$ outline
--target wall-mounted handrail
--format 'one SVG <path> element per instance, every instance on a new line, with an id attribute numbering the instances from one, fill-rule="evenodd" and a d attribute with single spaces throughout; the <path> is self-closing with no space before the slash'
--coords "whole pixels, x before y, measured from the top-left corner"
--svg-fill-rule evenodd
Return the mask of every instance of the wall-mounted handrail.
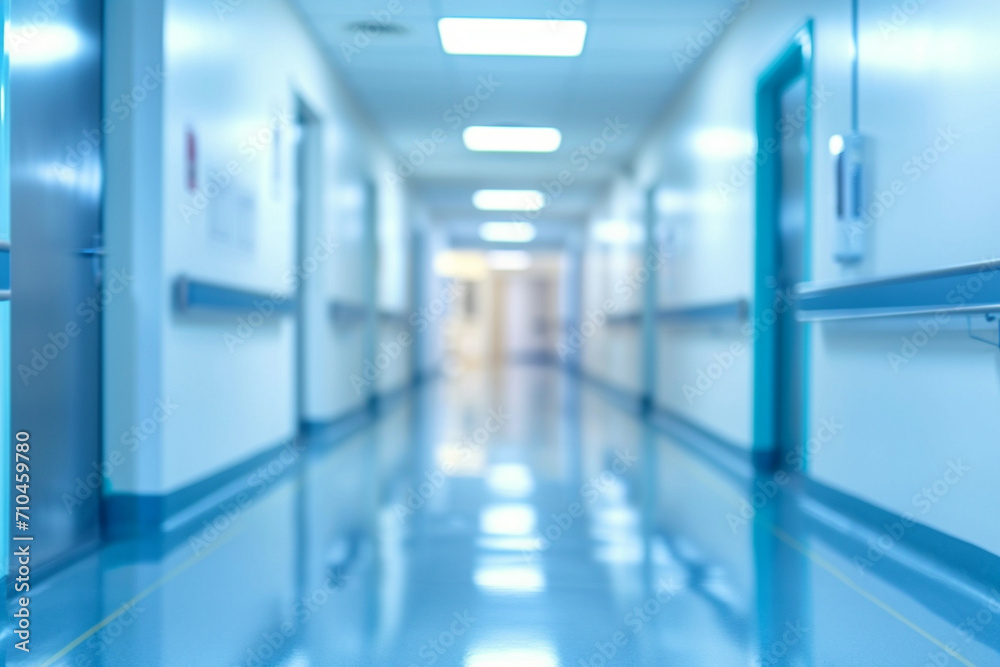
<path id="1" fill-rule="evenodd" d="M 823 321 L 954 313 L 952 314 L 1000 313 L 1000 260 L 990 260 L 943 269 L 874 279 L 842 281 L 822 284 L 801 284 L 796 289 L 797 318 L 803 321 Z"/>
<path id="2" fill-rule="evenodd" d="M 628 313 L 623 313 L 609 314 L 607 317 L 607 324 L 614 326 L 638 326 L 642 324 L 643 313 L 639 312 L 632 312 Z"/>
<path id="3" fill-rule="evenodd" d="M 398 326 L 405 326 L 409 324 L 409 313 L 405 312 L 392 311 L 388 310 L 379 310 L 377 313 L 378 319 L 382 322 L 388 324 L 394 324 Z"/>
<path id="4" fill-rule="evenodd" d="M 657 312 L 657 320 L 662 324 L 689 323 L 696 323 L 701 322 L 712 323 L 729 320 L 734 321 L 743 321 L 747 319 L 749 312 L 749 304 L 747 299 L 738 299 L 736 300 L 704 305 L 662 309 Z"/>
<path id="5" fill-rule="evenodd" d="M 11 297 L 11 259 L 10 255 L 11 247 L 10 242 L 5 240 L 0 240 L 0 302 L 5 301 L 9 301 Z"/>
<path id="6" fill-rule="evenodd" d="M 359 325 L 366 321 L 371 310 L 363 304 L 348 302 L 335 301 L 330 303 L 329 312 L 331 319 L 339 326 L 345 327 Z"/>
<path id="7" fill-rule="evenodd" d="M 174 307 L 178 313 L 186 313 L 192 311 L 256 311 L 286 315 L 294 313 L 296 309 L 295 296 L 278 293 L 266 293 L 225 286 L 201 281 L 184 276 L 176 278 L 174 286 Z"/>

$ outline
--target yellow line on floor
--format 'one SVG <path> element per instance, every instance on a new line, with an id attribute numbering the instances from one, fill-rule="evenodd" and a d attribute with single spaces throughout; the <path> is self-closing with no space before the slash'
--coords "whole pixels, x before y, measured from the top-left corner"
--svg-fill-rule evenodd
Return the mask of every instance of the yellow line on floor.
<path id="1" fill-rule="evenodd" d="M 771 524 L 771 531 L 785 543 L 814 562 L 850 588 L 917 633 L 968 667 L 977 667 L 972 662 L 927 631 L 922 628 L 876 596 L 867 591 L 834 565 L 781 529 Z M 736 507 L 743 498 L 729 486 L 695 464 L 691 468 L 702 482 L 728 498 Z"/>
<path id="2" fill-rule="evenodd" d="M 805 556 L 824 569 L 847 586 L 920 635 L 940 648 L 954 658 L 969 667 L 977 667 L 972 662 L 927 631 L 922 628 L 876 596 L 867 591 L 837 567 L 781 529 L 771 525 L 771 531 L 780 539 L 792 548 Z"/>
<path id="3" fill-rule="evenodd" d="M 172 579 L 187 569 L 210 555 L 242 531 L 240 529 L 231 531 L 225 538 L 221 538 L 203 552 L 195 555 L 178 565 L 123 604 L 101 621 L 86 631 L 40 665 L 39 667 L 49 667 L 66 655 L 90 637 L 108 625 L 121 615 L 130 609 L 138 602 L 151 594 Z"/>

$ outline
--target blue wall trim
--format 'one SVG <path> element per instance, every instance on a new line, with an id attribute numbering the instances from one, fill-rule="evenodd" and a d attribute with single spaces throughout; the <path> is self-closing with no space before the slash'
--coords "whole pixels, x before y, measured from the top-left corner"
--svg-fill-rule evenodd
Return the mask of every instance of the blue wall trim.
<path id="1" fill-rule="evenodd" d="M 1000 599 L 1000 557 L 966 542 L 909 519 L 905 534 L 870 565 L 870 573 L 904 590 L 957 627 L 978 610 L 995 606 Z M 793 486 L 802 488 L 806 495 L 797 501 L 796 511 L 808 531 L 850 561 L 867 556 L 871 538 L 887 532 L 887 528 L 902 524 L 904 517 L 832 488 L 796 472 L 789 472 Z M 755 466 L 762 467 L 753 452 L 734 444 L 681 416 L 661 408 L 654 408 L 648 416 L 647 422 L 686 450 L 715 465 L 723 473 L 738 483 L 754 484 Z M 631 395 L 593 376 L 580 375 L 582 379 L 597 385 L 612 402 L 619 405 Z M 983 642 L 1000 651 L 1000 633 L 984 633 Z M 907 552 L 918 557 L 905 557 Z"/>
<path id="2" fill-rule="evenodd" d="M 644 399 L 639 393 L 628 390 L 587 372 L 577 367 L 567 367 L 566 370 L 577 376 L 582 380 L 589 383 L 598 390 L 610 402 L 629 413 L 640 416 L 644 413 Z"/>
<path id="3" fill-rule="evenodd" d="M 266 493 L 307 465 L 310 457 L 321 456 L 332 448 L 345 443 L 375 423 L 376 414 L 371 404 L 366 404 L 329 421 L 303 423 L 299 446 L 291 442 L 282 443 L 199 482 L 165 496 L 125 494 L 113 494 L 102 499 L 102 510 L 105 528 L 104 541 L 112 542 L 103 552 L 111 561 L 132 562 L 138 559 L 159 559 L 200 528 L 204 519 L 219 512 L 221 505 L 234 499 L 242 492 L 256 497 Z M 278 460 L 283 456 L 282 469 L 264 489 L 254 488 L 249 482 L 250 475 L 258 468 Z M 409 387 L 379 398 L 382 411 L 399 404 Z M 290 465 L 286 451 L 290 447 L 301 447 Z"/>
<path id="4" fill-rule="evenodd" d="M 643 312 L 636 312 L 634 313 L 626 313 L 610 315 L 607 316 L 607 324 L 610 326 L 640 326 L 643 322 Z"/>
<path id="5" fill-rule="evenodd" d="M 652 426 L 675 442 L 691 452 L 717 466 L 730 477 L 738 481 L 744 481 L 752 478 L 755 468 L 770 469 L 770 458 L 762 462 L 754 457 L 758 454 L 747 447 L 743 447 L 673 411 L 656 405 L 649 414 L 649 422 Z"/>
<path id="6" fill-rule="evenodd" d="M 926 313 L 961 312 L 1000 312 L 1000 260 L 991 260 L 930 272 L 822 285 L 804 284 L 799 286 L 797 293 L 797 306 L 800 319 L 815 320 L 908 315 Z"/>
<path id="7" fill-rule="evenodd" d="M 9 296 L 9 291 L 11 287 L 10 262 L 10 243 L 5 241 L 0 241 L 0 300 L 6 300 Z"/>
<path id="8" fill-rule="evenodd" d="M 509 355 L 507 359 L 508 363 L 518 365 L 554 366 L 559 364 L 559 356 L 555 353 L 548 351 L 532 351 L 530 352 L 522 352 Z"/>
<path id="9" fill-rule="evenodd" d="M 385 310 L 378 310 L 377 315 L 378 319 L 381 323 L 399 326 L 409 326 L 409 314 L 406 312 L 400 312 Z"/>
<path id="10" fill-rule="evenodd" d="M 690 322 L 705 321 L 734 320 L 744 321 L 748 318 L 749 306 L 747 299 L 739 299 L 733 301 L 707 305 L 689 307 L 662 309 L 656 314 L 660 323 Z"/>
<path id="11" fill-rule="evenodd" d="M 889 533 L 890 529 L 898 536 L 898 527 L 904 525 L 904 517 L 827 486 L 811 478 L 803 478 L 802 483 L 808 499 L 801 503 L 806 526 L 812 533 L 853 562 L 857 558 L 866 559 L 870 565 L 862 563 L 871 573 L 892 583 L 958 627 L 968 619 L 969 614 L 1000 603 L 1000 557 L 966 542 L 914 521 L 898 539 L 892 538 L 892 546 L 869 555 L 870 539 Z M 1000 632 L 981 633 L 977 639 L 1000 650 Z M 849 521 L 847 525 L 810 506 L 809 500 Z"/>
<path id="12" fill-rule="evenodd" d="M 330 302 L 329 311 L 331 319 L 339 326 L 359 326 L 365 323 L 369 315 L 369 310 L 366 305 L 346 302 L 335 302 Z"/>
<path id="13" fill-rule="evenodd" d="M 375 417 L 383 415 L 399 405 L 415 387 L 415 382 L 411 381 L 396 388 L 383 392 L 373 394 L 370 398 L 369 403 L 370 409 Z"/>
<path id="14" fill-rule="evenodd" d="M 105 540 L 111 540 L 184 532 L 207 514 L 218 510 L 218 505 L 246 491 L 256 496 L 251 477 L 254 471 L 277 460 L 282 462 L 281 471 L 272 477 L 279 479 L 296 469 L 306 456 L 325 451 L 372 424 L 376 415 L 383 413 L 400 402 L 414 385 L 408 384 L 399 389 L 376 397 L 367 404 L 328 422 L 307 422 L 302 425 L 302 437 L 282 442 L 208 477 L 166 494 L 107 494 L 102 499 L 102 519 Z"/>
<path id="15" fill-rule="evenodd" d="M 259 311 L 265 314 L 271 312 L 281 315 L 295 314 L 297 302 L 293 296 L 276 292 L 271 294 L 234 288 L 200 281 L 181 276 L 174 283 L 174 306 L 178 313 L 185 313 L 191 311 Z"/>
<path id="16" fill-rule="evenodd" d="M 333 419 L 322 421 L 303 421 L 301 425 L 303 436 L 311 440 L 319 438 L 323 440 L 338 441 L 350 435 L 371 423 L 374 417 L 367 403 L 351 410 Z"/>
<path id="17" fill-rule="evenodd" d="M 102 523 L 106 540 L 133 537 L 163 531 L 169 522 L 183 512 L 223 490 L 224 494 L 219 496 L 218 503 L 250 488 L 250 476 L 255 470 L 287 452 L 294 453 L 294 462 L 301 459 L 301 444 L 292 439 L 275 445 L 232 466 L 182 488 L 166 494 L 107 494 L 102 499 Z M 206 511 L 212 511 L 217 504 L 213 503 Z M 203 512 L 191 518 L 195 521 Z"/>

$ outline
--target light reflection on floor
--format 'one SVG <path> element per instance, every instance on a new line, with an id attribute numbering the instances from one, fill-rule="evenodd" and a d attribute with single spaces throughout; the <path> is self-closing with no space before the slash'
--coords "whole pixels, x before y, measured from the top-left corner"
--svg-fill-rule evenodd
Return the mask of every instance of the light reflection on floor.
<path id="1" fill-rule="evenodd" d="M 29 660 L 10 652 L 10 665 L 329 665 L 566 667 L 616 665 L 999 665 L 995 626 L 969 638 L 929 605 L 873 575 L 859 576 L 848 557 L 803 533 L 793 490 L 780 493 L 743 525 L 729 521 L 755 480 L 740 480 L 648 428 L 572 378 L 544 368 L 518 367 L 498 375 L 439 381 L 388 410 L 375 425 L 314 457 L 214 531 L 198 530 L 204 542 L 185 539 L 165 550 L 155 544 L 113 544 L 47 581 L 34 596 L 34 649 Z M 955 645 L 959 658 L 941 648 Z"/>

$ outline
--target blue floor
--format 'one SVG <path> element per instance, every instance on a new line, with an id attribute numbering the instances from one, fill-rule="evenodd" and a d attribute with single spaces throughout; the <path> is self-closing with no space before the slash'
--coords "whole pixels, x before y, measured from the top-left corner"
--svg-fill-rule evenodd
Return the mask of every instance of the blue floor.
<path id="1" fill-rule="evenodd" d="M 389 407 L 379 421 L 338 444 L 310 443 L 323 452 L 274 463 L 275 481 L 266 472 L 254 480 L 254 494 L 205 518 L 199 530 L 169 542 L 115 543 L 48 579 L 33 595 L 33 650 L 28 659 L 11 650 L 9 665 L 293 666 L 326 665 L 571 667 L 613 665 L 999 665 L 1000 603 L 958 608 L 857 566 L 849 554 L 804 531 L 794 483 L 768 499 L 748 522 L 740 519 L 741 502 L 768 479 L 746 480 L 647 427 L 588 387 L 554 370 L 517 366 L 497 376 L 441 380 Z"/>

